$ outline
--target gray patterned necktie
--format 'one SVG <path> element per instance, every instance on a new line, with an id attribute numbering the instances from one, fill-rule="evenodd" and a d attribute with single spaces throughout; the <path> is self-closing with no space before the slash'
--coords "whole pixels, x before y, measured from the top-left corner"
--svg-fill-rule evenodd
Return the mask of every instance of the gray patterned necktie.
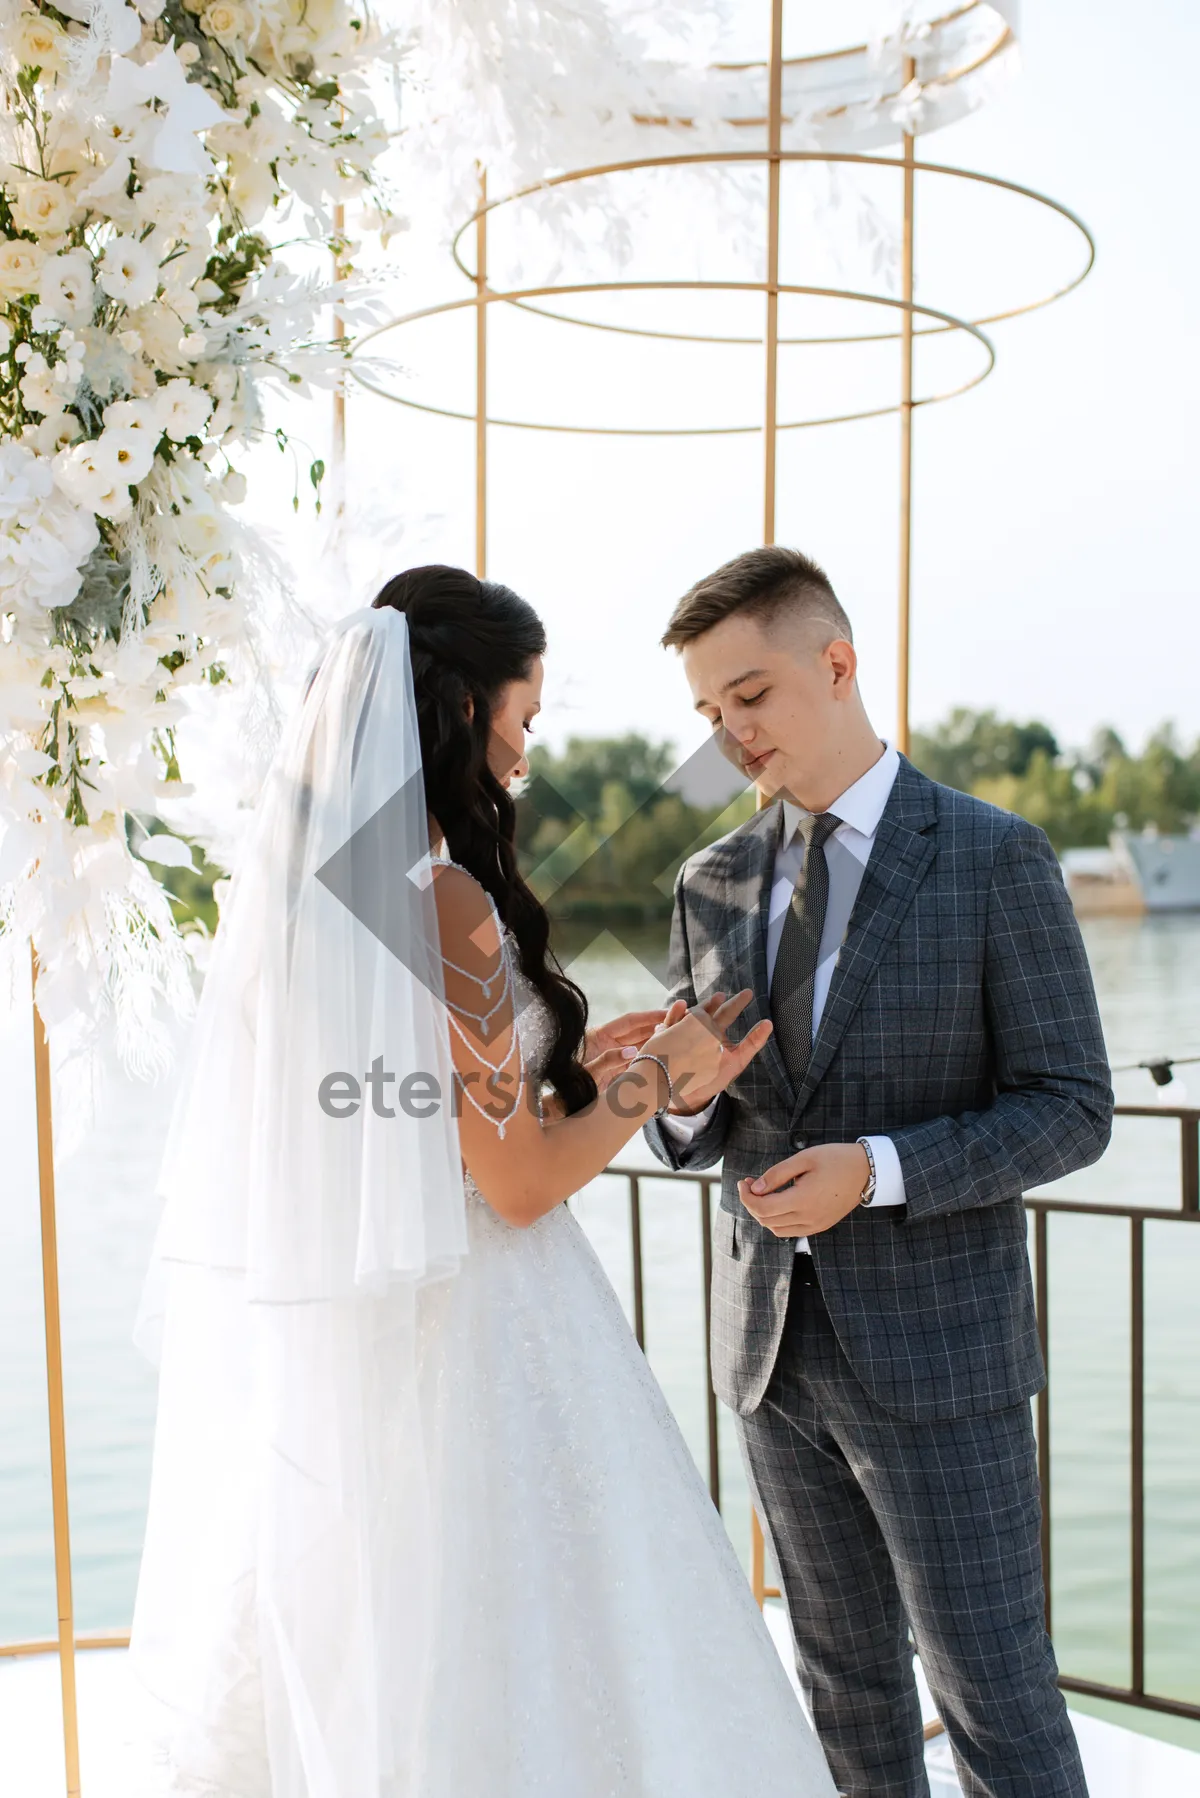
<path id="1" fill-rule="evenodd" d="M 807 815 L 797 827 L 806 841 L 802 871 L 796 882 L 779 942 L 770 991 L 771 1012 L 778 1044 L 794 1088 L 800 1087 L 812 1056 L 814 984 L 829 893 L 829 875 L 824 846 L 843 820 L 831 812 Z"/>

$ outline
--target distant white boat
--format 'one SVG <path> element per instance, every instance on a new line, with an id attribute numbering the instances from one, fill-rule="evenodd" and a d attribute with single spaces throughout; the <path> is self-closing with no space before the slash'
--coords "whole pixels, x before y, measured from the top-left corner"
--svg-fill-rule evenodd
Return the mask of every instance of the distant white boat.
<path id="1" fill-rule="evenodd" d="M 1120 856 L 1113 847 L 1083 847 L 1064 850 L 1060 858 L 1066 884 L 1077 913 L 1081 916 L 1122 915 L 1141 915 L 1146 909 L 1140 883 L 1128 858 Z"/>
<path id="2" fill-rule="evenodd" d="M 1112 852 L 1118 864 L 1125 867 L 1139 888 L 1147 910 L 1152 912 L 1200 910 L 1200 835 L 1169 835 L 1148 830 L 1140 833 L 1126 831 L 1115 833 L 1112 839 Z"/>

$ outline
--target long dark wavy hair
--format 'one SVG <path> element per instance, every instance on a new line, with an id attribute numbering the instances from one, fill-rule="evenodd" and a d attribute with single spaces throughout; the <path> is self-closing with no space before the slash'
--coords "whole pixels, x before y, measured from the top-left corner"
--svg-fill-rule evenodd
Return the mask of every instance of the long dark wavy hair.
<path id="1" fill-rule="evenodd" d="M 529 676 L 534 659 L 546 650 L 545 628 L 532 607 L 508 588 L 453 567 L 434 565 L 407 570 L 388 581 L 373 601 L 374 608 L 391 607 L 407 617 L 427 806 L 444 833 L 448 853 L 490 893 L 517 946 L 520 968 L 550 1008 L 556 1031 L 544 1074 L 572 1113 L 596 1099 L 596 1083 L 579 1058 L 587 1021 L 587 1000 L 581 989 L 564 974 L 551 948 L 549 916 L 519 872 L 515 847 L 516 812 L 513 800 L 488 766 L 493 707 L 505 687 Z"/>

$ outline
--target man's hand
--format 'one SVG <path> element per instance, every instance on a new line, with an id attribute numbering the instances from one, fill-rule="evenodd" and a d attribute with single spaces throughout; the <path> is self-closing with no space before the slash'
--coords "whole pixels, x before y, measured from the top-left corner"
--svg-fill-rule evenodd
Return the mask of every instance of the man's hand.
<path id="1" fill-rule="evenodd" d="M 740 1015 L 753 997 L 752 989 L 744 989 L 730 998 L 718 991 L 698 1008 L 711 1019 L 723 1048 L 719 1071 L 715 1079 L 704 1083 L 688 1084 L 670 1109 L 672 1115 L 688 1116 L 701 1111 L 740 1074 L 767 1041 L 774 1026 L 769 1019 L 760 1020 L 738 1044 L 730 1044 L 726 1035 L 727 1027 Z"/>
<path id="2" fill-rule="evenodd" d="M 737 1189 L 743 1205 L 759 1222 L 780 1238 L 810 1237 L 830 1228 L 856 1208 L 869 1179 L 870 1163 L 861 1143 L 821 1145 L 798 1153 L 774 1165 L 755 1180 L 739 1180 Z"/>

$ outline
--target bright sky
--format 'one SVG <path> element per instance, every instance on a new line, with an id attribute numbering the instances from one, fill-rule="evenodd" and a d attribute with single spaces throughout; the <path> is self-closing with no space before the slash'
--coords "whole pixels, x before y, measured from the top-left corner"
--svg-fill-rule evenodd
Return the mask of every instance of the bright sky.
<path id="1" fill-rule="evenodd" d="M 918 154 L 1006 176 L 1055 196 L 1087 220 L 1099 243 L 1098 266 L 1082 289 L 1044 312 L 994 328 L 1000 364 L 982 389 L 916 415 L 913 720 L 928 723 L 958 704 L 1047 719 L 1070 744 L 1110 721 L 1135 743 L 1166 717 L 1189 738 L 1199 733 L 1200 622 L 1193 526 L 1200 363 L 1193 296 L 1198 290 L 1190 118 L 1200 50 L 1200 14 L 1183 0 L 1027 0 L 1022 25 L 1024 72 L 975 117 L 923 141 Z M 761 441 L 756 437 L 674 440 L 561 437 L 493 429 L 489 572 L 523 592 L 544 614 L 551 640 L 542 740 L 640 729 L 691 749 L 702 737 L 678 668 L 656 643 L 672 601 L 695 579 L 761 537 Z M 824 562 L 855 624 L 868 703 L 881 731 L 894 725 L 898 423 L 892 419 L 788 434 L 781 443 L 778 535 Z M 553 418 L 757 419 L 763 390 L 759 351 L 668 351 L 553 325 L 498 320 L 493 328 L 493 408 Z M 369 597 L 376 576 L 419 561 L 473 559 L 472 430 L 358 395 L 350 406 L 350 481 L 358 512 L 351 584 L 334 583 L 330 611 Z M 1069 234 L 967 189 L 965 200 L 918 187 L 918 300 L 982 311 L 1061 280 L 1079 254 Z M 421 398 L 470 405 L 474 326 L 466 315 L 389 339 Z M 467 292 L 444 250 L 415 236 L 396 240 L 397 311 Z M 788 406 L 848 391 L 829 352 L 800 351 L 781 376 Z M 789 54 L 837 42 L 848 8 L 789 0 Z M 785 279 L 805 280 L 811 224 L 798 196 L 785 203 Z M 898 350 L 874 351 L 856 391 L 898 396 Z M 975 364 L 942 343 L 918 365 L 918 385 Z M 741 51 L 766 43 L 768 0 L 743 0 Z M 900 188 L 890 175 L 871 195 L 894 215 Z"/>

